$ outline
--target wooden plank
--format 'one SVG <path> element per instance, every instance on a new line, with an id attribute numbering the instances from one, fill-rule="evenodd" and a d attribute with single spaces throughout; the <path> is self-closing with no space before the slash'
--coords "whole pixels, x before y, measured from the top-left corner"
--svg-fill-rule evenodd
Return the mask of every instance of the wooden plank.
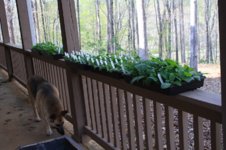
<path id="1" fill-rule="evenodd" d="M 102 138 L 106 139 L 106 141 L 108 137 L 107 128 L 106 122 L 107 122 L 105 110 L 106 109 L 105 106 L 104 98 L 105 96 L 103 89 L 103 83 L 98 81 L 98 90 L 100 101 L 100 105 L 99 103 L 100 107 L 101 116 L 101 120 L 102 126 L 101 124 L 102 128 L 102 134 L 103 132 Z"/>
<path id="2" fill-rule="evenodd" d="M 120 128 L 121 140 L 121 149 L 126 150 L 127 148 L 127 143 L 126 130 L 125 131 L 126 127 L 127 129 L 126 124 L 125 111 L 124 106 L 125 108 L 125 99 L 124 95 L 125 97 L 124 91 L 120 90 L 122 89 L 117 89 L 117 98 L 118 102 L 119 114 L 120 123 L 119 121 Z"/>
<path id="3" fill-rule="evenodd" d="M 223 149 L 222 144 L 222 134 L 221 125 L 218 123 L 211 121 L 211 149 L 214 150 L 221 150 Z"/>
<path id="4" fill-rule="evenodd" d="M 147 99 L 144 99 L 143 107 L 144 109 L 144 123 L 145 129 L 144 127 L 145 139 L 145 145 L 146 149 L 151 150 L 153 150 L 153 140 L 152 136 L 151 121 L 151 114 L 150 116 L 151 110 L 150 111 L 151 107 L 151 101 Z"/>
<path id="5" fill-rule="evenodd" d="M 97 133 L 101 135 L 102 135 L 101 127 L 102 128 L 100 121 L 100 114 L 99 101 L 99 97 L 97 89 L 97 82 L 98 81 L 94 80 L 91 79 L 93 94 L 94 105 L 95 111 L 95 115 L 96 113 L 95 117 L 97 126 Z"/>
<path id="6" fill-rule="evenodd" d="M 188 142 L 188 113 L 184 112 L 180 110 L 178 110 L 178 116 L 179 132 L 179 145 L 180 149 L 189 149 Z"/>
<path id="7" fill-rule="evenodd" d="M 36 44 L 34 24 L 31 5 L 31 0 L 16 0 L 18 15 L 19 25 L 20 27 L 21 37 L 23 49 L 31 49 L 34 44 L 35 42 Z M 32 62 L 32 59 L 30 55 L 24 55 L 24 59 L 26 70 L 26 76 L 29 78 L 34 75 L 34 70 Z"/>
<path id="8" fill-rule="evenodd" d="M 118 149 L 113 146 L 113 144 L 109 143 L 107 143 L 109 142 L 105 140 L 107 139 L 104 139 L 90 129 L 91 128 L 85 127 L 85 133 L 91 137 L 93 139 L 104 148 L 107 150 L 120 150 Z"/>
<path id="9" fill-rule="evenodd" d="M 96 120 L 95 117 L 96 115 L 94 106 L 93 97 L 92 87 L 91 83 L 91 79 L 90 78 L 86 78 L 87 85 L 88 89 L 88 98 L 90 107 L 89 105 L 91 113 L 91 115 L 92 131 L 93 129 L 95 133 L 97 130 Z"/>
<path id="10" fill-rule="evenodd" d="M 19 22 L 21 33 L 21 37 L 22 41 L 23 49 L 31 49 L 33 44 L 35 43 L 35 34 L 33 18 L 31 4 L 31 0 L 16 0 L 17 8 L 18 12 L 18 16 Z"/>
<path id="11" fill-rule="evenodd" d="M 90 105 L 90 104 L 88 100 L 88 93 L 87 88 L 88 90 L 86 79 L 86 77 L 82 76 L 82 81 L 83 89 L 84 93 L 83 91 L 84 97 L 85 108 L 86 114 L 86 118 L 87 124 L 86 124 L 90 129 L 91 127 L 91 115 L 90 117 L 91 113 L 89 105 Z"/>
<path id="12" fill-rule="evenodd" d="M 166 139 L 167 149 L 171 150 L 175 150 L 176 149 L 175 146 L 175 135 L 174 130 L 175 132 L 174 127 L 174 109 L 172 107 L 166 106 L 165 105 L 165 109 L 166 125 Z"/>
<path id="13" fill-rule="evenodd" d="M 69 52 L 74 50 L 79 51 L 80 49 L 80 42 L 78 30 L 77 26 L 76 15 L 74 0 L 58 0 L 58 5 L 60 20 L 61 27 L 61 31 L 63 43 L 64 50 Z"/>
<path id="14" fill-rule="evenodd" d="M 141 101 L 143 102 L 143 98 L 139 97 L 141 96 L 133 95 L 133 103 L 134 107 L 135 119 L 135 125 L 136 135 L 136 139 L 137 149 L 144 149 L 143 136 L 143 132 L 142 119 L 141 108 L 141 104 L 140 100 Z"/>
<path id="15" fill-rule="evenodd" d="M 156 140 L 155 145 L 156 149 L 161 150 L 163 150 L 163 142 L 162 138 L 163 140 L 162 125 L 162 111 L 161 104 L 155 101 L 154 102 L 154 115 L 155 131 L 155 142 Z"/>
<path id="16" fill-rule="evenodd" d="M 194 147 L 196 150 L 200 150 L 204 149 L 204 145 L 203 140 L 204 142 L 203 131 L 203 120 L 202 118 L 197 116 L 193 116 L 193 120 L 194 136 Z"/>
<path id="17" fill-rule="evenodd" d="M 82 136 L 84 133 L 84 128 L 86 123 L 85 120 L 86 120 L 85 107 L 83 93 L 81 76 L 78 74 L 75 73 L 71 74 L 72 73 L 67 70 L 67 76 L 68 88 L 69 92 L 70 100 L 72 115 L 73 122 L 74 134 L 73 136 L 74 138 L 77 142 L 81 142 L 82 140 Z"/>
<path id="18" fill-rule="evenodd" d="M 107 126 L 108 137 L 108 141 L 113 144 L 114 142 L 112 125 L 111 110 L 110 96 L 109 85 L 103 83 L 103 88 L 104 88 L 103 90 L 105 103 L 104 107 L 105 107 L 106 118 Z"/>
<path id="19" fill-rule="evenodd" d="M 6 13 L 6 9 L 4 8 L 6 8 L 4 0 L 0 0 L 0 15 L 1 25 L 2 31 L 3 43 L 9 43 L 10 41 L 9 31 Z"/>
<path id="20" fill-rule="evenodd" d="M 63 78 L 64 82 L 62 83 L 64 83 L 64 87 L 65 95 L 66 95 L 65 99 L 67 103 L 67 108 L 70 116 L 71 116 L 71 112 L 70 103 L 68 90 L 68 86 L 66 74 L 66 69 L 63 69 Z"/>
<path id="21" fill-rule="evenodd" d="M 221 75 L 221 88 L 222 106 L 222 111 L 223 117 L 222 115 L 223 125 L 223 144 L 224 150 L 226 147 L 226 69 L 225 71 L 226 65 L 226 58 L 225 60 L 226 52 L 226 32 L 226 27 L 225 29 L 226 23 L 226 14 L 225 10 L 226 6 L 226 1 L 224 0 L 218 0 L 218 2 L 219 26 L 220 44 L 220 57 Z"/>
<path id="22" fill-rule="evenodd" d="M 127 107 L 126 106 L 127 111 L 126 109 L 127 116 L 128 126 L 128 132 L 129 144 L 129 148 L 130 150 L 134 150 L 136 149 L 135 136 L 135 130 L 134 117 L 133 104 L 132 93 L 127 92 L 126 95 L 126 99 L 125 103 Z"/>
<path id="23" fill-rule="evenodd" d="M 118 149 L 121 145 L 120 135 L 119 126 L 119 122 L 118 118 L 119 112 L 117 105 L 118 103 L 116 94 L 117 92 L 116 93 L 116 88 L 111 86 L 110 87 L 110 98 L 111 102 L 112 106 L 111 104 L 112 116 L 113 123 L 114 135 L 114 144 Z"/>

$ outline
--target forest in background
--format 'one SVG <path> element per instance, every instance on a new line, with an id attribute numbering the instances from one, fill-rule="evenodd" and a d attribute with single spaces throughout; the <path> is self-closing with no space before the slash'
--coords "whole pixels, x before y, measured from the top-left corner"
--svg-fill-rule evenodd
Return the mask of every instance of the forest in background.
<path id="1" fill-rule="evenodd" d="M 182 63 L 187 63 L 194 67 L 199 63 L 219 63 L 219 36 L 217 0 L 131 0 L 75 0 L 76 13 L 78 22 L 78 27 L 81 39 L 81 50 L 90 51 L 94 53 L 106 53 L 106 52 L 122 54 L 138 54 L 145 59 L 148 57 L 155 56 L 163 58 L 170 58 Z M 36 42 L 50 41 L 62 47 L 62 42 L 57 4 L 57 0 L 32 0 L 32 8 L 35 31 Z M 21 46 L 21 41 L 15 0 L 5 0 L 11 42 Z M 1 33 L 0 34 L 0 40 L 2 40 Z"/>

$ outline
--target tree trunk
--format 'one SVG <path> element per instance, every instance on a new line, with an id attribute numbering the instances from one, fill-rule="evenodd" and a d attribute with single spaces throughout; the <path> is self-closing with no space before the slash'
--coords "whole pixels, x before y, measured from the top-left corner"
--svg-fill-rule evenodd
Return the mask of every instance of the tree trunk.
<path id="1" fill-rule="evenodd" d="M 167 0 L 165 5 L 166 5 L 167 12 L 168 16 L 167 21 L 167 37 L 166 41 L 167 55 L 168 58 L 171 58 L 171 52 L 172 54 L 171 49 L 172 49 L 171 46 L 171 2 L 168 0 Z"/>
<path id="2" fill-rule="evenodd" d="M 148 58 L 147 41 L 147 37 L 146 22 L 145 7 L 144 0 L 138 0 L 136 4 L 137 4 L 137 11 L 138 25 L 138 29 L 139 41 L 138 52 L 139 56 L 143 59 L 147 59 Z"/>
<path id="3" fill-rule="evenodd" d="M 76 10 L 77 14 L 77 18 L 78 28 L 77 26 L 78 29 L 78 33 L 80 38 L 81 29 L 80 18 L 80 2 L 81 1 L 77 0 L 76 7 L 77 5 L 76 9 L 77 8 Z"/>
<path id="4" fill-rule="evenodd" d="M 12 1 L 10 0 L 8 0 L 7 3 L 6 7 L 7 5 L 7 10 L 8 14 L 7 12 L 9 20 L 9 26 L 10 40 L 11 43 L 16 44 L 15 41 L 14 29 L 13 16 L 14 18 L 13 14 L 13 10 Z"/>
<path id="5" fill-rule="evenodd" d="M 177 14 L 175 0 L 173 2 L 174 19 L 174 23 L 175 35 L 175 44 L 176 58 L 177 63 L 179 61 L 178 46 L 178 36 L 177 21 Z"/>
<path id="6" fill-rule="evenodd" d="M 178 0 L 180 1 L 179 6 L 179 10 L 180 8 L 179 13 L 180 11 L 179 15 L 180 14 L 179 16 L 180 20 L 179 18 L 180 24 L 180 32 L 179 30 L 180 34 L 179 32 L 180 36 L 180 41 L 181 57 L 181 61 L 182 63 L 186 63 L 186 58 L 185 45 L 185 41 L 184 26 L 184 7 L 183 0 Z"/>
<path id="7" fill-rule="evenodd" d="M 113 53 L 115 49 L 114 48 L 114 29 L 113 14 L 113 0 L 106 0 L 107 10 L 107 48 L 109 53 Z"/>
<path id="8" fill-rule="evenodd" d="M 190 18 L 190 66 L 196 70 L 197 70 L 197 0 L 191 0 L 190 3 L 191 3 L 190 8 L 191 6 L 190 11 L 191 11 L 190 14 L 191 15 Z"/>
<path id="9" fill-rule="evenodd" d="M 35 22 L 36 30 L 36 41 L 39 42 L 40 42 L 40 26 L 39 22 L 38 9 L 38 4 L 37 0 L 35 0 L 34 3 L 35 16 L 34 16 L 36 23 Z"/>
<path id="10" fill-rule="evenodd" d="M 45 18 L 44 14 L 44 10 L 43 6 L 44 8 L 43 4 L 44 5 L 42 0 L 40 0 L 40 1 L 41 15 L 43 30 L 44 41 L 47 41 L 47 37 L 46 28 Z"/>
<path id="11" fill-rule="evenodd" d="M 158 43 L 159 47 L 158 45 L 159 49 L 159 57 L 162 58 L 163 54 L 163 21 L 161 13 L 160 8 L 159 0 L 155 0 L 154 3 L 155 1 L 154 7 L 155 5 L 155 11 L 157 15 L 156 16 L 156 21 L 158 32 L 159 37 L 158 41 L 159 41 Z"/>
<path id="12" fill-rule="evenodd" d="M 100 1 L 98 0 L 96 0 L 96 5 L 95 3 L 96 9 L 96 34 L 98 38 L 98 44 L 100 42 L 102 38 L 101 35 L 101 29 L 100 14 Z"/>
<path id="13" fill-rule="evenodd" d="M 132 14 L 131 18 L 132 32 L 132 49 L 135 50 L 136 50 L 136 26 L 135 22 L 136 18 L 136 12 L 135 7 L 134 0 L 131 0 L 131 16 Z"/>

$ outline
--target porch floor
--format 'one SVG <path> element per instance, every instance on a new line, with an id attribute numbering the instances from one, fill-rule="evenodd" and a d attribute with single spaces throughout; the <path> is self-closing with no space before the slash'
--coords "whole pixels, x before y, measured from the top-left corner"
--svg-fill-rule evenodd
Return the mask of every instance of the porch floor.
<path id="1" fill-rule="evenodd" d="M 32 105 L 28 102 L 28 98 L 25 92 L 19 88 L 18 88 L 14 82 L 9 82 L 7 83 L 0 83 L 0 148 L 6 150 L 12 150 L 16 148 L 21 145 L 25 145 L 34 143 L 52 138 L 54 138 L 60 136 L 54 129 L 53 133 L 54 132 L 52 136 L 48 136 L 45 134 L 45 130 L 44 123 L 42 122 L 38 122 L 38 123 L 33 120 L 33 112 L 31 106 Z M 0 82 L 6 79 L 6 77 L 0 68 Z"/>

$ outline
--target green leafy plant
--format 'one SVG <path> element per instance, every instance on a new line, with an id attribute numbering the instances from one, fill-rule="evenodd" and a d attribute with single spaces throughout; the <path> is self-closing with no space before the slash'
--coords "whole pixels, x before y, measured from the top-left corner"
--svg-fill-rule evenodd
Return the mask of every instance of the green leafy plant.
<path id="1" fill-rule="evenodd" d="M 50 42 L 44 42 L 42 43 L 38 43 L 32 47 L 32 51 L 37 51 L 43 53 L 45 53 L 49 55 L 63 54 L 63 49 Z"/>
<path id="2" fill-rule="evenodd" d="M 182 86 L 183 84 L 190 83 L 194 81 L 200 81 L 205 78 L 201 72 L 197 72 L 192 68 L 188 67 L 187 65 L 183 66 L 174 61 L 169 59 L 163 60 L 159 58 L 154 58 L 154 57 L 149 60 L 141 60 L 136 56 L 133 57 L 124 55 L 104 54 L 106 55 L 94 55 L 86 53 L 80 52 L 73 52 L 69 54 L 67 52 L 65 55 L 65 60 L 81 64 L 85 64 L 91 66 L 96 69 L 107 72 L 111 73 L 113 72 L 117 72 L 132 78 L 130 82 L 132 85 L 137 83 L 141 84 L 145 86 L 154 85 L 159 85 L 161 89 L 166 89 L 168 88 Z"/>
<path id="3" fill-rule="evenodd" d="M 174 61 L 169 59 L 163 60 L 159 58 L 151 58 L 151 60 L 143 61 L 137 62 L 139 63 L 134 64 L 133 68 L 129 68 L 132 78 L 131 83 L 141 82 L 141 83 L 145 85 L 154 84 L 159 84 L 163 90 L 171 87 L 180 86 L 181 86 L 186 83 L 189 83 L 193 81 L 200 81 L 205 78 L 204 77 L 202 73 L 196 71 L 192 68 L 188 67 L 187 65 L 183 66 L 179 65 L 178 63 Z"/>

